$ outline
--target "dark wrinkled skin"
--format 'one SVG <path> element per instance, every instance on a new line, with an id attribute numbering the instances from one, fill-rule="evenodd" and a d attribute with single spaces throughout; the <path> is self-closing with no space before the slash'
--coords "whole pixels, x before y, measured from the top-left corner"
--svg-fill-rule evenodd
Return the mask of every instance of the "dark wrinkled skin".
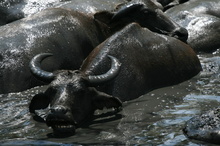
<path id="1" fill-rule="evenodd" d="M 157 10 L 157 7 L 151 7 L 151 13 L 145 15 L 145 12 L 150 9 L 144 3 L 138 4 L 140 3 L 134 5 L 135 10 L 130 11 L 130 8 L 125 5 L 117 11 L 123 11 L 122 15 L 116 15 L 118 12 L 101 11 L 101 12 L 94 13 L 95 6 L 99 7 L 98 3 L 94 3 L 94 6 L 87 6 L 84 12 L 77 11 L 72 11 L 71 9 L 55 8 L 44 10 L 34 15 L 27 17 L 4 26 L 0 27 L 0 87 L 0 93 L 16 92 L 24 90 L 35 86 L 45 84 L 37 80 L 36 80 L 30 72 L 28 66 L 28 64 L 33 56 L 42 52 L 49 52 L 55 54 L 45 65 L 43 62 L 43 67 L 50 71 L 61 69 L 78 69 L 85 58 L 95 47 L 111 35 L 133 21 L 140 23 L 141 26 L 146 27 L 152 30 L 155 30 L 154 26 L 157 28 L 156 31 L 185 40 L 187 37 L 187 31 L 174 23 L 160 11 Z M 107 3 L 109 8 L 116 6 L 114 1 L 111 6 Z"/>
<path id="2" fill-rule="evenodd" d="M 203 141 L 210 142 L 208 143 L 220 144 L 220 108 L 216 108 L 200 115 L 198 115 L 188 120 L 183 130 L 184 134 L 189 138 Z"/>
<path id="3" fill-rule="evenodd" d="M 62 70 L 54 73 L 55 77 L 49 86 L 45 93 L 41 93 L 34 96 L 29 107 L 31 112 L 35 113 L 35 110 L 44 109 L 49 111 L 45 117 L 47 125 L 52 127 L 54 131 L 54 135 L 59 136 L 69 133 L 70 135 L 74 133 L 75 129 L 80 126 L 83 122 L 89 118 L 96 109 L 111 108 L 118 108 L 121 106 L 121 102 L 136 98 L 156 88 L 173 85 L 189 79 L 199 73 L 201 69 L 200 63 L 194 51 L 186 44 L 174 38 L 154 33 L 145 28 L 140 27 L 137 23 L 132 23 L 113 35 L 95 48 L 83 63 L 80 69 L 75 71 Z M 109 55 L 114 56 L 120 61 L 121 65 L 118 75 L 113 79 L 107 82 L 101 82 L 95 84 L 88 79 L 88 75 L 98 75 L 106 73 L 109 69 L 111 63 L 107 56 Z M 49 104 L 49 110 L 47 107 Z"/>
<path id="4" fill-rule="evenodd" d="M 180 25 L 188 30 L 189 36 L 187 41 L 190 46 L 197 52 L 210 52 L 214 51 L 219 48 L 220 48 L 220 43 L 219 39 L 220 35 L 220 1 L 218 0 L 191 0 L 185 3 L 174 7 L 166 11 L 167 16 L 168 15 L 176 22 Z"/>

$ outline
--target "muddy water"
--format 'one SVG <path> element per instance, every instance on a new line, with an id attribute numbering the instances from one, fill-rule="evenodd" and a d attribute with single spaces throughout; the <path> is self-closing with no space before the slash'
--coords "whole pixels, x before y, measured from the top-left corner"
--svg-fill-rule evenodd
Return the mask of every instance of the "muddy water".
<path id="1" fill-rule="evenodd" d="M 123 110 L 117 113 L 112 114 L 112 111 L 95 111 L 95 119 L 93 122 L 85 124 L 82 128 L 77 129 L 76 134 L 73 136 L 65 138 L 54 138 L 52 135 L 52 130 L 47 127 L 45 123 L 37 122 L 33 119 L 28 110 L 28 105 L 32 96 L 45 90 L 46 86 L 38 87 L 23 92 L 0 95 L 0 141 L 1 145 L 63 145 L 94 144 L 121 144 L 128 145 L 135 144 L 162 145 L 160 146 L 181 145 L 198 146 L 202 144 L 208 145 L 202 142 L 188 139 L 183 135 L 182 128 L 187 120 L 197 114 L 220 105 L 220 92 L 219 88 L 220 84 L 220 75 L 219 64 L 220 60 L 218 57 L 219 53 L 218 51 L 212 54 L 198 55 L 203 63 L 204 72 L 190 80 L 175 86 L 158 89 L 153 91 L 134 100 L 123 103 Z"/>

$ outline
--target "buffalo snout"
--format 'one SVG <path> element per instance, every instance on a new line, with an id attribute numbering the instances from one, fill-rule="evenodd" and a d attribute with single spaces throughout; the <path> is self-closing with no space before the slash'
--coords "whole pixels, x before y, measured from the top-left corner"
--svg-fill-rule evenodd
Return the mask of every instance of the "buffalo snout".
<path id="1" fill-rule="evenodd" d="M 76 127 L 76 123 L 71 115 L 72 115 L 70 109 L 67 108 L 61 105 L 57 105 L 51 108 L 50 107 L 50 112 L 48 114 L 46 118 L 46 124 L 50 127 L 52 127 L 54 135 L 58 137 L 68 136 L 69 135 L 73 135 L 75 132 Z"/>
<path id="2" fill-rule="evenodd" d="M 176 29 L 175 29 L 173 33 L 172 32 L 171 36 L 176 38 L 184 42 L 186 42 L 188 38 L 188 32 L 185 28 L 181 27 L 180 27 Z"/>
<path id="3" fill-rule="evenodd" d="M 56 115 L 62 114 L 66 114 L 68 110 L 69 109 L 65 107 L 60 105 L 61 106 L 56 106 L 50 109 L 50 112 L 53 114 L 58 114 Z"/>

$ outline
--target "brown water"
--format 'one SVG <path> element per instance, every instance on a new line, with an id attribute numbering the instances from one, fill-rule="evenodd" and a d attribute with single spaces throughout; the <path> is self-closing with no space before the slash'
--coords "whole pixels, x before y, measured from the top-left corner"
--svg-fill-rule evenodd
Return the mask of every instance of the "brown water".
<path id="1" fill-rule="evenodd" d="M 123 110 L 116 114 L 112 114 L 108 111 L 96 111 L 95 115 L 97 118 L 89 124 L 77 130 L 75 135 L 67 138 L 55 138 L 51 137 L 52 129 L 48 128 L 45 123 L 36 122 L 29 113 L 28 109 L 28 105 L 33 95 L 45 90 L 46 86 L 38 87 L 19 93 L 13 93 L 0 95 L 0 145 L 68 145 L 93 144 L 98 145 L 105 144 L 112 145 L 116 144 L 131 145 L 139 145 L 139 144 L 167 146 L 174 145 L 181 145 L 198 146 L 203 144 L 207 145 L 209 144 L 189 139 L 183 135 L 182 128 L 187 120 L 188 120 L 195 115 L 207 110 L 211 109 L 220 105 L 220 89 L 219 91 L 220 81 L 219 79 L 220 73 L 219 67 L 220 63 L 220 59 L 211 57 L 218 56 L 219 52 L 217 51 L 212 54 L 200 55 L 201 61 L 206 63 L 203 65 L 204 71 L 199 75 L 190 80 L 175 86 L 158 89 L 151 92 L 135 100 L 130 101 L 123 103 Z M 207 58 L 212 58 L 211 60 L 207 60 Z"/>

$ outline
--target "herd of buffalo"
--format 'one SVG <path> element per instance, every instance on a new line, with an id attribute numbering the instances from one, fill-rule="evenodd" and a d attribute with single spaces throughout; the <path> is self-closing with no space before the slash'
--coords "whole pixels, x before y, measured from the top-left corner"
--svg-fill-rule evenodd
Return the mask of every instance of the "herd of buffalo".
<path id="1" fill-rule="evenodd" d="M 137 98 L 146 93 L 155 89 L 178 84 L 191 78 L 198 74 L 202 69 L 199 58 L 196 56 L 201 53 L 210 53 L 220 48 L 220 0 L 70 0 L 56 1 L 39 5 L 35 2 L 27 0 L 8 0 L 0 3 L 0 93 L 3 94 L 13 92 L 19 92 L 36 86 L 48 84 L 47 90 L 43 93 L 36 94 L 31 100 L 29 108 L 30 112 L 37 115 L 37 110 L 44 110 L 48 114 L 43 117 L 47 125 L 53 128 L 54 134 L 57 136 L 74 134 L 76 128 L 81 126 L 85 120 L 92 116 L 95 110 L 106 108 L 113 108 L 117 109 L 121 107 L 123 102 Z M 204 121 L 201 117 L 197 117 L 197 121 L 189 121 L 183 131 L 190 138 L 206 141 L 213 143 L 220 143 L 219 119 L 217 124 L 208 129 L 198 122 Z M 25 10 L 26 5 L 32 5 L 33 11 L 29 10 Z M 207 121 L 218 116 L 216 113 L 215 117 L 209 117 Z M 192 128 L 197 128 L 191 133 Z"/>

